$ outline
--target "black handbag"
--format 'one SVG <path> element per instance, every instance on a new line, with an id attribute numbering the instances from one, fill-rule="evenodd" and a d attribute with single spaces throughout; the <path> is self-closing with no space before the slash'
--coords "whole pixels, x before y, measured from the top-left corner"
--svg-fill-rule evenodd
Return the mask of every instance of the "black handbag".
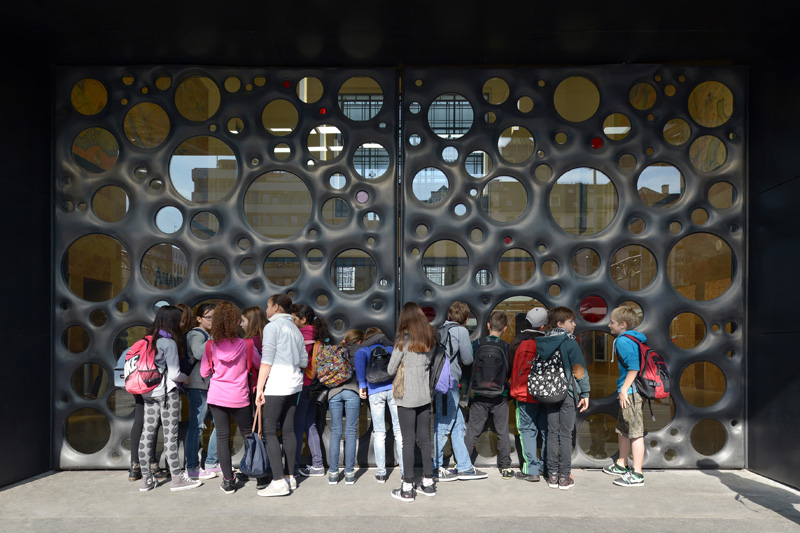
<path id="1" fill-rule="evenodd" d="M 328 394 L 330 389 L 319 381 L 316 377 L 309 386 L 309 401 L 312 402 L 321 407 L 326 407 L 328 402 Z"/>
<path id="2" fill-rule="evenodd" d="M 391 355 L 381 344 L 373 349 L 369 355 L 366 371 L 366 380 L 370 383 L 375 384 L 384 383 L 392 380 L 393 376 L 388 372 L 388 368 Z"/>
<path id="3" fill-rule="evenodd" d="M 269 471 L 267 453 L 261 437 L 262 430 L 261 415 L 261 408 L 256 406 L 256 413 L 250 435 L 244 437 L 244 453 L 240 463 L 239 469 L 242 474 L 256 478 L 265 476 Z M 258 431 L 256 434 L 256 422 L 258 427 Z"/>

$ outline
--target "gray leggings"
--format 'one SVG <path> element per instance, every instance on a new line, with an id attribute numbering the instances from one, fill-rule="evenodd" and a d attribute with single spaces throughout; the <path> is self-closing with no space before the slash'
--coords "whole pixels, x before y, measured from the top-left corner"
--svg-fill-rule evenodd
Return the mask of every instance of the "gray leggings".
<path id="1" fill-rule="evenodd" d="M 159 417 L 163 426 L 164 434 L 164 455 L 172 475 L 177 477 L 181 472 L 178 450 L 178 432 L 180 413 L 180 399 L 177 388 L 164 396 L 144 398 L 144 425 L 138 451 L 141 470 L 144 477 L 151 474 L 149 458 L 153 456 L 157 437 L 158 423 Z"/>

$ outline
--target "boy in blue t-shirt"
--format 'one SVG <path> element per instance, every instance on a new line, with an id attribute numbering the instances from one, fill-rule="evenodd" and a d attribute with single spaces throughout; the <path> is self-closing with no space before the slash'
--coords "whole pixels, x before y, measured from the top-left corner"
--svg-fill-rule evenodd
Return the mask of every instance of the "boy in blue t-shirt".
<path id="1" fill-rule="evenodd" d="M 603 473 L 620 477 L 613 482 L 617 485 L 628 487 L 645 485 L 642 470 L 645 449 L 643 437 L 644 433 L 643 422 L 643 400 L 633 384 L 640 369 L 639 345 L 628 336 L 646 343 L 645 335 L 633 329 L 639 324 L 634 309 L 629 306 L 620 306 L 612 311 L 609 326 L 610 332 L 617 337 L 614 342 L 613 352 L 617 354 L 620 376 L 617 380 L 617 392 L 620 409 L 616 429 L 619 445 L 619 457 L 613 464 L 603 468 Z M 633 468 L 627 467 L 627 458 L 631 450 L 633 457 Z"/>

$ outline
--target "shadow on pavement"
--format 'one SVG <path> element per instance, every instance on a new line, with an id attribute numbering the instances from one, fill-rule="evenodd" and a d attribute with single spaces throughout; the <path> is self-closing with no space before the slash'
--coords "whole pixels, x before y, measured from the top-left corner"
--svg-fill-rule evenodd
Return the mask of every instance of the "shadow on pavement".
<path id="1" fill-rule="evenodd" d="M 735 500 L 744 505 L 749 501 L 768 509 L 793 522 L 800 525 L 800 511 L 794 506 L 800 503 L 800 497 L 794 492 L 754 480 L 745 478 L 736 473 L 732 472 L 713 470 L 700 470 L 703 474 L 715 477 L 737 495 Z"/>

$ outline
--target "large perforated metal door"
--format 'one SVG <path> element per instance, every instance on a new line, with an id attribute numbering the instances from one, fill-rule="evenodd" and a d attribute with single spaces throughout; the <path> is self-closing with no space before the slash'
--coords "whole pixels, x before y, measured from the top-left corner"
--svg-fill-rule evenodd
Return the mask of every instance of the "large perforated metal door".
<path id="1" fill-rule="evenodd" d="M 648 467 L 744 466 L 744 338 L 746 94 L 741 68 L 636 66 L 605 67 L 477 70 L 405 70 L 399 93 L 396 70 L 291 70 L 180 67 L 69 68 L 57 70 L 54 125 L 54 449 L 61 468 L 124 467 L 132 398 L 109 381 L 116 356 L 141 335 L 160 304 L 227 298 L 241 306 L 264 305 L 269 295 L 283 291 L 312 306 L 333 325 L 337 339 L 349 328 L 376 325 L 393 332 L 398 305 L 416 300 L 438 325 L 455 299 L 469 303 L 474 315 L 468 324 L 477 338 L 493 308 L 502 310 L 511 318 L 507 339 L 515 335 L 517 317 L 535 305 L 572 307 L 578 314 L 578 332 L 592 383 L 591 408 L 579 416 L 575 465 L 599 466 L 617 451 L 614 431 L 616 366 L 607 329 L 609 310 L 627 301 L 644 317 L 640 328 L 671 365 L 673 398 L 653 404 L 656 420 L 646 419 Z M 488 431 L 477 444 L 484 464 L 494 462 L 494 439 Z"/>
<path id="2" fill-rule="evenodd" d="M 647 467 L 744 466 L 744 400 L 745 150 L 745 87 L 742 69 L 645 66 L 607 67 L 475 70 L 406 70 L 403 75 L 402 120 L 403 177 L 402 202 L 402 301 L 417 301 L 439 325 L 454 299 L 468 303 L 473 312 L 473 338 L 486 334 L 487 317 L 495 308 L 507 313 L 510 326 L 504 338 L 514 337 L 518 316 L 534 306 L 569 306 L 577 312 L 577 331 L 592 381 L 591 409 L 579 415 L 574 465 L 601 466 L 617 451 L 615 381 L 618 375 L 607 327 L 611 309 L 628 301 L 644 316 L 640 328 L 668 362 L 672 376 L 672 399 L 654 404 L 655 422 L 645 406 Z M 488 431 L 477 444 L 481 463 L 495 464 L 495 439 Z"/>
<path id="3" fill-rule="evenodd" d="M 54 444 L 60 468 L 85 468 L 126 466 L 133 397 L 109 381 L 117 356 L 143 333 L 159 304 L 185 302 L 191 306 L 208 299 L 230 299 L 240 306 L 264 306 L 270 294 L 289 292 L 296 301 L 311 304 L 330 324 L 337 340 L 350 327 L 380 326 L 388 332 L 394 328 L 397 279 L 397 73 L 393 70 L 293 70 L 175 67 L 59 69 L 56 96 L 54 167 L 55 227 L 54 334 Z"/>

